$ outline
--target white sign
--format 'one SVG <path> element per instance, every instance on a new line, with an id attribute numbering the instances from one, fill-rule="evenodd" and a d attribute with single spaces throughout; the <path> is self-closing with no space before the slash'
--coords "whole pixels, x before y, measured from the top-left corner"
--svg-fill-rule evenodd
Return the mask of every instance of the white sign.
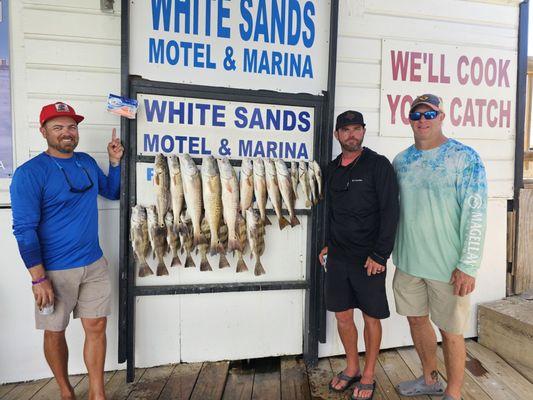
<path id="1" fill-rule="evenodd" d="M 383 39 L 382 46 L 381 92 L 380 133 L 386 136 L 411 136 L 408 117 L 410 105 L 416 96 L 426 93 L 432 93 L 443 98 L 445 117 L 445 133 L 450 133 L 462 137 L 487 139 L 513 135 L 515 127 L 515 113 L 517 57 L 517 52 L 491 49 L 389 40 Z"/>
<path id="2" fill-rule="evenodd" d="M 209 155 L 234 159 L 265 157 L 288 160 L 313 160 L 314 108 L 229 101 L 139 94 L 137 98 L 139 102 L 139 108 L 137 116 L 137 149 L 139 155 L 150 155 L 158 153 L 177 154 L 188 153 L 194 157 L 201 157 Z"/>
<path id="3" fill-rule="evenodd" d="M 273 90 L 277 91 L 320 95 L 327 87 L 329 42 L 330 1 L 308 0 L 244 0 L 238 1 L 222 0 L 186 1 L 164 0 L 130 1 L 130 73 L 150 80 L 236 88 Z"/>

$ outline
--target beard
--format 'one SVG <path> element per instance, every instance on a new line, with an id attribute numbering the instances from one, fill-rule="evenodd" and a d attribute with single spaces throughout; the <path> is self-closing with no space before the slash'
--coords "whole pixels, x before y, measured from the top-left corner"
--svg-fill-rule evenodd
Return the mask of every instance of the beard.
<path id="1" fill-rule="evenodd" d="M 77 146 L 79 142 L 74 138 L 73 137 L 71 142 L 64 142 L 60 139 L 59 141 L 54 143 L 49 141 L 48 146 L 53 148 L 59 152 L 64 154 L 68 154 L 73 152 Z"/>
<path id="2" fill-rule="evenodd" d="M 362 146 L 362 140 L 360 141 L 356 139 L 350 139 L 352 140 L 342 141 L 339 140 L 339 142 L 342 150 L 348 152 L 356 152 L 360 150 Z"/>

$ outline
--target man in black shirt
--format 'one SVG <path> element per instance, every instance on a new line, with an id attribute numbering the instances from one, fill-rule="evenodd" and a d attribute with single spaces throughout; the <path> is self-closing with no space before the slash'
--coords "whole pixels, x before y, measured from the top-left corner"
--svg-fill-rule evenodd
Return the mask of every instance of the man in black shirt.
<path id="1" fill-rule="evenodd" d="M 319 260 L 326 270 L 326 308 L 335 313 L 339 335 L 346 353 L 346 368 L 335 376 L 329 384 L 332 391 L 343 391 L 355 383 L 355 388 L 352 399 L 371 399 L 375 389 L 374 372 L 382 336 L 381 320 L 390 317 L 385 286 L 386 264 L 393 248 L 397 223 L 399 215 L 398 187 L 394 170 L 387 158 L 361 145 L 366 131 L 363 115 L 355 111 L 346 111 L 337 117 L 334 135 L 341 145 L 342 153 L 330 163 L 326 172 L 326 194 L 327 198 L 326 245 L 320 253 Z M 357 331 L 354 321 L 354 307 L 362 311 L 364 322 L 364 338 L 366 350 L 365 370 L 360 371 L 357 344 Z"/>

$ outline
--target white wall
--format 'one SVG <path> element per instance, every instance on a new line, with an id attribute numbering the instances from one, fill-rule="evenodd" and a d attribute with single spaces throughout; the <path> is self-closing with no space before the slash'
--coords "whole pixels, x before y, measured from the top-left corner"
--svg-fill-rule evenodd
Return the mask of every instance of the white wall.
<path id="1" fill-rule="evenodd" d="M 410 137 L 382 137 L 379 132 L 381 87 L 381 39 L 390 39 L 473 47 L 517 51 L 518 23 L 519 10 L 517 2 L 498 1 L 430 0 L 422 2 L 414 0 L 391 1 L 385 0 L 340 0 L 335 115 L 348 109 L 358 110 L 364 114 L 367 125 L 365 145 L 386 156 L 392 161 L 395 155 L 413 143 Z M 476 304 L 505 297 L 507 200 L 513 197 L 514 161 L 514 134 L 496 139 L 463 139 L 460 131 L 453 131 L 445 124 L 445 134 L 467 144 L 479 152 L 485 164 L 489 185 L 488 223 L 483 261 L 478 276 L 476 290 L 472 296 L 472 313 L 467 336 L 476 336 Z M 396 315 L 391 283 L 395 267 L 389 260 L 387 280 L 387 293 L 392 316 L 383 322 L 383 336 L 382 347 L 386 348 L 412 344 L 406 319 Z M 337 333 L 333 314 L 328 313 L 327 343 L 319 346 L 319 356 L 341 354 L 343 350 Z M 335 140 L 333 152 L 334 157 L 340 153 L 340 148 Z M 362 328 L 362 320 L 359 313 L 356 317 L 356 325 Z M 364 345 L 360 337 L 359 347 L 364 350 Z M 509 76 L 516 77 L 515 71 L 511 71 Z M 415 96 L 422 93 L 411 93 Z"/>

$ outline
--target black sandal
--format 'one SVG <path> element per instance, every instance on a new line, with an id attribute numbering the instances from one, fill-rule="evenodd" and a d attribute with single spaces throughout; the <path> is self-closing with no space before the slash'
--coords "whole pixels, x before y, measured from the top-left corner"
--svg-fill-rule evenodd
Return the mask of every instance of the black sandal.
<path id="1" fill-rule="evenodd" d="M 358 389 L 358 393 L 365 390 L 372 390 L 372 393 L 370 397 L 361 397 L 360 395 L 356 396 L 355 397 L 352 393 L 351 399 L 354 400 L 372 400 L 373 398 L 376 386 L 376 382 L 375 381 L 371 384 L 364 384 L 359 381 L 355 383 L 355 387 Z"/>
<path id="2" fill-rule="evenodd" d="M 335 376 L 342 382 L 346 382 L 344 385 L 339 388 L 336 388 L 333 384 L 333 379 L 331 380 L 329 384 L 329 388 L 331 391 L 338 392 L 343 392 L 355 383 L 359 382 L 361 378 L 361 375 L 357 375 L 352 377 L 347 375 L 342 371 Z"/>

